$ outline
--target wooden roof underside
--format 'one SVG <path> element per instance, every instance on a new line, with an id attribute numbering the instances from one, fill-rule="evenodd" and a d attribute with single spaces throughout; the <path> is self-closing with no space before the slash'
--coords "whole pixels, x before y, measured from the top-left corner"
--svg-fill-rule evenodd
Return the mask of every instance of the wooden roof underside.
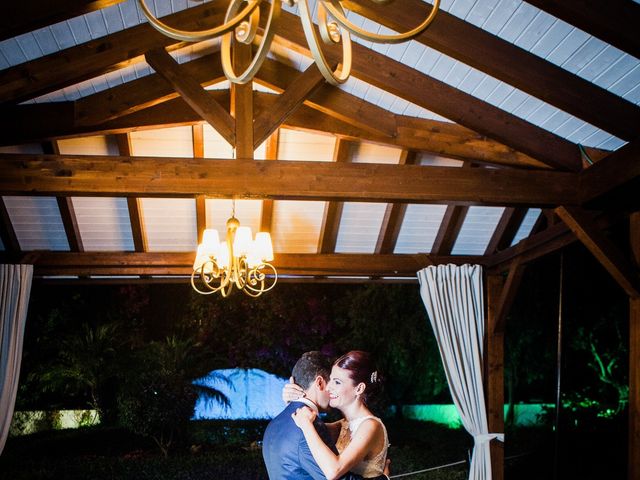
<path id="1" fill-rule="evenodd" d="M 615 151 L 585 147 L 403 63 L 390 52 L 385 53 L 354 43 L 353 77 L 385 93 L 450 121 L 399 114 L 354 93 L 324 83 L 315 65 L 298 71 L 286 57 L 287 52 L 310 56 L 297 15 L 283 10 L 276 37 L 277 51 L 256 74 L 257 92 L 250 85 L 205 89 L 225 81 L 216 47 L 208 47 L 204 54 L 179 64 L 171 54 L 185 46 L 158 33 L 146 22 L 0 70 L 0 195 L 1 260 L 34 262 L 37 276 L 143 276 L 189 276 L 194 252 L 150 252 L 141 198 L 186 198 L 194 200 L 198 238 L 207 223 L 207 198 L 259 199 L 262 203 L 260 226 L 274 229 L 274 201 L 293 200 L 326 201 L 315 253 L 277 252 L 275 263 L 280 274 L 310 281 L 327 281 L 327 277 L 341 277 L 346 281 L 388 281 L 415 278 L 415 271 L 429 264 L 474 262 L 500 272 L 579 240 L 595 244 L 617 278 L 629 292 L 637 292 L 637 279 L 600 231 L 638 208 L 640 111 L 638 105 L 470 23 L 442 9 L 432 26 L 415 43 L 427 46 L 534 97 L 621 140 Z M 640 19 L 638 3 L 616 0 L 604 10 L 584 7 L 588 2 L 573 0 L 561 3 L 532 0 L 531 4 L 636 58 L 640 52 L 640 40 L 634 29 Z M 90 252 L 85 248 L 72 197 L 126 197 L 134 251 Z M 43 196 L 55 198 L 69 247 L 68 253 L 23 250 L 15 228 L 17 219 L 5 199 L 15 196 Z M 22 34 L 122 3 L 117 0 L 69 0 L 57 2 L 30 0 L 15 8 L 1 7 L 4 17 L 0 39 L 8 42 Z M 373 253 L 335 253 L 345 203 L 352 202 L 386 203 Z M 432 247 L 427 253 L 394 253 L 408 205 L 447 205 Z M 163 158 L 133 155 L 132 132 L 190 125 L 193 156 Z M 482 255 L 452 255 L 452 250 L 471 206 L 505 206 Z M 332 158 L 320 161 L 281 159 L 278 149 L 279 128 L 330 134 L 336 139 Z M 343 3 L 354 12 L 395 30 L 405 30 L 431 7 L 420 0 L 405 0 L 384 8 L 366 0 L 350 0 Z M 155 72 L 73 100 L 49 102 L 42 97 L 145 61 Z M 207 3 L 171 14 L 169 22 L 182 28 L 208 28 L 221 23 L 227 2 Z M 59 152 L 61 140 L 105 136 L 117 142 L 117 155 L 84 155 Z M 401 152 L 392 163 L 353 163 L 353 146 L 362 143 L 391 147 Z M 237 159 L 205 158 L 204 123 L 235 148 Z M 544 210 L 527 239 L 511 245 L 529 207 Z M 463 167 L 435 166 L 421 160 L 425 155 L 460 160 Z M 265 161 L 253 159 L 257 148 L 265 148 Z M 17 146 L 35 144 L 42 150 L 37 152 Z M 333 61 L 340 60 L 331 50 L 327 56 Z"/>

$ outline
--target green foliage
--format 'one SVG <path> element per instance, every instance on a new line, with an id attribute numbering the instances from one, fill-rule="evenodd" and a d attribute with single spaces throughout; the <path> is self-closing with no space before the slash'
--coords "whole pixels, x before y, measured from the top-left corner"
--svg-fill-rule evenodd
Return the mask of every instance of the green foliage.
<path id="1" fill-rule="evenodd" d="M 151 342 L 145 347 L 134 352 L 131 356 L 131 368 L 123 378 L 123 385 L 118 397 L 119 416 L 121 424 L 135 433 L 152 438 L 166 457 L 174 443 L 183 439 L 185 430 L 193 414 L 195 403 L 199 394 L 203 394 L 207 400 L 228 404 L 228 400 L 220 391 L 207 386 L 194 384 L 193 380 L 202 374 L 203 359 L 207 357 L 206 350 L 189 338 L 183 340 L 173 336 L 162 342 L 158 341 Z"/>

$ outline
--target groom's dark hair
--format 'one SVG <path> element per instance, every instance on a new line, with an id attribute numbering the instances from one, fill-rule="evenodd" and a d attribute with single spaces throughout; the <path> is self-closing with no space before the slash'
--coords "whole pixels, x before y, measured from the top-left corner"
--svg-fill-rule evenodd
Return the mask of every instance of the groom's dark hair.
<path id="1" fill-rule="evenodd" d="M 331 361 L 329 357 L 318 351 L 311 351 L 303 354 L 299 360 L 296 363 L 293 369 L 292 374 L 294 381 L 304 389 L 308 389 L 319 375 L 323 377 L 327 382 L 329 380 L 331 365 Z"/>

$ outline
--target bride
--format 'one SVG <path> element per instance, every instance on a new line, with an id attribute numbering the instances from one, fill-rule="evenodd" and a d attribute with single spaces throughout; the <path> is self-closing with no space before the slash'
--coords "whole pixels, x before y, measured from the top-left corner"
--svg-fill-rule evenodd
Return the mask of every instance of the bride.
<path id="1" fill-rule="evenodd" d="M 326 426 L 338 436 L 336 444 L 339 455 L 335 454 L 321 439 L 313 425 L 316 413 L 307 407 L 299 408 L 291 417 L 303 433 L 314 458 L 328 480 L 337 479 L 349 471 L 366 477 L 373 477 L 385 474 L 385 465 L 388 443 L 386 428 L 380 419 L 374 416 L 367 405 L 380 389 L 380 379 L 369 354 L 362 351 L 351 351 L 341 357 L 334 362 L 327 388 L 330 396 L 330 406 L 341 411 L 345 419 Z M 283 391 L 283 398 L 289 401 L 301 397 L 301 388 L 294 384 L 288 384 Z"/>

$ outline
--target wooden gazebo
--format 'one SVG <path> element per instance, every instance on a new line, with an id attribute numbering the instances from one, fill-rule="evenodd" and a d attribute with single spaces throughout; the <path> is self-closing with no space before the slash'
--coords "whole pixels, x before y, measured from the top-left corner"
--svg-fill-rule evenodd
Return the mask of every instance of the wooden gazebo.
<path id="1" fill-rule="evenodd" d="M 629 480 L 640 478 L 640 254 L 640 35 L 640 7 L 635 0 L 614 0 L 602 6 L 585 1 L 445 2 L 432 25 L 413 42 L 383 47 L 354 42 L 352 78 L 340 88 L 326 84 L 310 57 L 296 7 L 284 7 L 271 53 L 251 84 L 228 84 L 220 66 L 219 42 L 188 45 L 160 34 L 147 23 L 134 0 L 25 0 L 0 6 L 0 234 L 2 263 L 33 263 L 37 280 L 76 282 L 186 282 L 192 270 L 195 247 L 205 227 L 224 224 L 235 198 L 240 221 L 272 232 L 280 281 L 317 282 L 414 282 L 417 269 L 440 263 L 476 263 L 486 267 L 488 300 L 487 391 L 491 432 L 503 431 L 503 335 L 506 315 L 527 263 L 578 240 L 585 244 L 630 298 Z M 353 18 L 369 28 L 376 22 L 394 30 L 406 30 L 429 11 L 431 4 L 418 0 L 401 0 L 387 7 L 367 0 L 344 0 Z M 210 28 L 222 22 L 228 2 L 217 0 L 203 4 L 166 0 L 156 13 L 182 28 Z M 610 240 L 608 228 L 628 221 L 631 249 Z M 494 478 L 502 479 L 502 446 L 494 445 Z M 241 65 L 251 53 L 237 48 L 236 64 Z M 330 61 L 341 61 L 331 50 Z"/>

